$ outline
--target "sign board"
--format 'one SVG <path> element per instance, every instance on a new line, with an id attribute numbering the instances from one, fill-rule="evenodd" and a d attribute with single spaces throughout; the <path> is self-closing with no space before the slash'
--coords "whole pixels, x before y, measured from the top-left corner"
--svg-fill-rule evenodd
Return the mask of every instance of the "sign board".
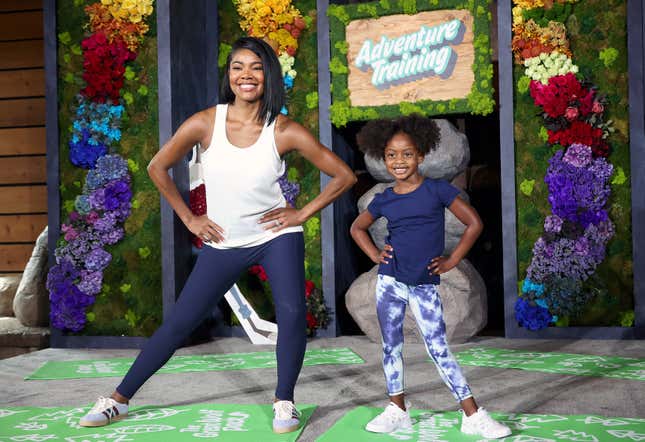
<path id="1" fill-rule="evenodd" d="M 473 35 L 472 29 L 473 19 L 471 13 L 466 10 L 423 11 L 412 16 L 396 15 L 372 19 L 353 20 L 346 28 L 346 37 L 348 44 L 348 85 L 350 101 L 353 106 L 374 106 L 399 103 L 403 101 L 415 102 L 423 100 L 449 100 L 455 98 L 464 99 L 470 93 L 474 79 L 472 67 L 474 58 Z"/>
<path id="2" fill-rule="evenodd" d="M 419 0 L 394 2 L 386 1 L 345 5 L 330 5 L 327 12 L 330 19 L 332 92 L 331 121 L 339 127 L 350 121 L 363 120 L 417 113 L 428 116 L 460 113 L 489 114 L 494 108 L 492 80 L 493 71 L 490 59 L 491 54 L 489 33 L 490 21 L 489 0 L 472 0 L 465 2 L 454 0 L 438 0 L 431 2 Z"/>

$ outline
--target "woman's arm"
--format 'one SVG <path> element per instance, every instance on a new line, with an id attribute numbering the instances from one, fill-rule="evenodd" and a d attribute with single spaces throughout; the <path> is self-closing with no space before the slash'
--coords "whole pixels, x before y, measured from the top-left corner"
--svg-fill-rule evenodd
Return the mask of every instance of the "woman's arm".
<path id="1" fill-rule="evenodd" d="M 203 239 L 219 242 L 224 239 L 222 229 L 205 216 L 198 217 L 193 214 L 181 196 L 173 180 L 167 171 L 184 158 L 194 145 L 199 142 L 206 146 L 208 138 L 208 134 L 212 132 L 213 110 L 207 110 L 195 114 L 186 120 L 166 144 L 157 152 L 148 165 L 147 170 L 150 177 L 162 196 L 166 199 L 181 220 L 191 232 Z"/>
<path id="2" fill-rule="evenodd" d="M 442 257 L 437 257 L 433 258 L 428 268 L 433 274 L 441 274 L 446 272 L 454 267 L 461 261 L 471 248 L 483 229 L 483 224 L 478 214 L 474 208 L 458 196 L 453 201 L 448 208 L 466 227 L 456 247 L 448 258 Z"/>
<path id="3" fill-rule="evenodd" d="M 276 231 L 288 226 L 298 225 L 302 224 L 320 210 L 325 207 L 356 183 L 357 179 L 349 167 L 337 156 L 318 141 L 309 131 L 299 124 L 281 115 L 276 125 L 276 140 L 279 154 L 282 156 L 289 152 L 294 150 L 298 152 L 320 170 L 332 178 L 322 191 L 313 199 L 300 209 L 293 209 L 287 208 L 274 210 L 265 214 L 261 220 L 262 223 L 269 223 L 267 228 L 271 228 Z M 281 224 L 276 227 L 272 222 L 278 220 Z"/>
<path id="4" fill-rule="evenodd" d="M 377 248 L 368 233 L 368 229 L 372 224 L 375 221 L 369 211 L 365 210 L 355 219 L 350 228 L 350 234 L 361 250 L 375 263 L 388 263 L 387 259 L 392 258 L 392 254 L 393 248 L 389 245 L 387 243 L 382 251 Z"/>

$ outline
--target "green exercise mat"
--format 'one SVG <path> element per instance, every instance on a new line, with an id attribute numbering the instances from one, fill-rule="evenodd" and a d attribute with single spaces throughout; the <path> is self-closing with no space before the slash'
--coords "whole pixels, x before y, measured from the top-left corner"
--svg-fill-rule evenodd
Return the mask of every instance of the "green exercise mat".
<path id="1" fill-rule="evenodd" d="M 176 442 L 215 439 L 224 442 L 252 442 L 295 441 L 316 407 L 315 405 L 299 405 L 298 409 L 302 412 L 300 429 L 295 432 L 279 435 L 272 432 L 273 411 L 270 405 L 198 404 L 181 406 L 155 407 L 146 406 L 132 408 L 128 418 L 103 427 L 85 428 L 78 425 L 79 420 L 92 406 L 73 408 L 48 408 L 22 407 L 0 408 L 0 442 L 18 441 L 117 442 L 125 441 Z"/>
<path id="2" fill-rule="evenodd" d="M 175 373 L 209 371 L 236 370 L 260 368 L 271 368 L 276 366 L 275 351 L 260 352 L 225 354 L 173 356 L 157 373 Z M 112 359 L 80 360 L 74 361 L 48 361 L 32 374 L 26 377 L 27 380 L 39 380 L 89 378 L 120 376 L 125 375 L 135 358 L 114 358 Z M 304 366 L 331 364 L 361 364 L 365 361 L 349 348 L 308 349 L 305 355 Z"/>
<path id="3" fill-rule="evenodd" d="M 462 351 L 454 355 L 461 365 L 472 366 L 519 369 L 524 370 L 574 375 L 593 376 L 645 381 L 645 359 L 609 356 L 543 352 L 489 348 L 482 348 L 478 347 Z"/>
<path id="4" fill-rule="evenodd" d="M 512 435 L 500 440 L 506 442 L 569 442 L 574 441 L 583 442 L 640 441 L 645 440 L 645 419 L 629 418 L 615 418 L 587 415 L 558 415 L 490 413 L 493 417 L 512 428 Z M 388 434 L 377 434 L 368 432 L 364 428 L 366 424 L 384 410 L 370 407 L 359 407 L 346 414 L 326 432 L 315 441 L 320 442 L 334 442 L 349 441 L 353 442 L 388 441 L 432 442 L 464 441 L 481 442 L 488 440 L 480 437 L 465 435 L 460 432 L 461 418 L 459 412 L 435 412 L 427 410 L 410 410 L 415 425 L 409 430 L 401 430 Z"/>

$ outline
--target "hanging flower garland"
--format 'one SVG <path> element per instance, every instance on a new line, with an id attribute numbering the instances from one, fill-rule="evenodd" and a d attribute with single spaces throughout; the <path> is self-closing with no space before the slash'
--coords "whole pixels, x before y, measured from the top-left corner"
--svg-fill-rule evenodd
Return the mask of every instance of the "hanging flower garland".
<path id="1" fill-rule="evenodd" d="M 516 319 L 521 326 L 531 330 L 538 330 L 558 321 L 560 317 L 575 316 L 581 312 L 594 295 L 582 285 L 595 273 L 597 267 L 605 258 L 607 244 L 614 234 L 614 226 L 608 216 L 607 205 L 610 194 L 609 179 L 613 172 L 613 166 L 606 160 L 611 150 L 606 138 L 612 130 L 604 119 L 605 99 L 599 95 L 593 85 L 577 77 L 578 67 L 572 62 L 564 22 L 570 13 L 570 4 L 577 0 L 550 2 L 539 0 L 516 0 L 513 10 L 513 48 L 515 63 L 525 65 L 525 77 L 520 82 L 527 86 L 536 106 L 541 107 L 544 126 L 544 136 L 550 145 L 563 147 L 551 157 L 544 181 L 548 189 L 551 214 L 545 218 L 543 235 L 533 245 L 533 255 L 515 307 Z M 545 23 L 544 17 L 559 17 Z"/>
<path id="2" fill-rule="evenodd" d="M 120 123 L 125 109 L 120 103 L 120 91 L 123 86 L 126 64 L 137 57 L 137 49 L 148 29 L 144 21 L 153 11 L 152 0 L 102 0 L 85 8 L 89 20 L 88 27 L 91 34 L 82 41 L 84 87 L 79 93 L 72 126 L 69 155 L 71 163 L 88 171 L 81 195 L 77 196 L 68 220 L 61 226 L 62 234 L 55 252 L 56 263 L 49 271 L 47 281 L 51 306 L 50 319 L 53 327 L 74 332 L 82 330 L 86 323 L 86 308 L 93 304 L 102 287 L 103 272 L 113 258 L 105 247 L 118 243 L 124 236 L 123 224 L 130 214 L 132 194 L 131 180 L 127 161 L 116 153 L 121 136 Z"/>

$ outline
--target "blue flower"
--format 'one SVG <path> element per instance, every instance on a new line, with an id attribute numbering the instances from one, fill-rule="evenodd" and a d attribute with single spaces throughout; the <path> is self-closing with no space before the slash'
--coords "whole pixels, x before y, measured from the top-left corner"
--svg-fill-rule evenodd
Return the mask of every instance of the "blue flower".
<path id="1" fill-rule="evenodd" d="M 552 316 L 547 309 L 538 305 L 532 305 L 531 303 L 520 297 L 516 302 L 515 307 L 515 316 L 520 326 L 521 326 L 533 331 L 539 330 L 547 327 L 552 320 Z"/>

